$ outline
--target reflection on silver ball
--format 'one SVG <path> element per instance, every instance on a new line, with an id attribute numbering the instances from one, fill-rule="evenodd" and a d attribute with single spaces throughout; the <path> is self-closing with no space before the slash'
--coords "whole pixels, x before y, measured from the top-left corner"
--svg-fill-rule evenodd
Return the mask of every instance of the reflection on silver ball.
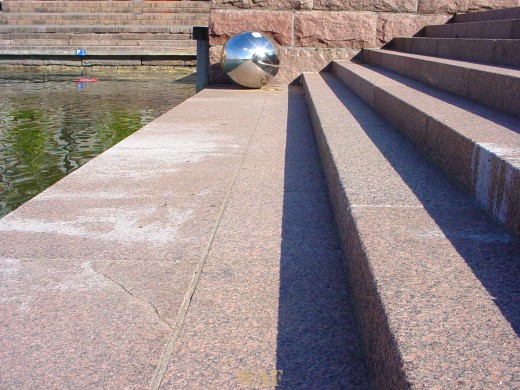
<path id="1" fill-rule="evenodd" d="M 221 54 L 220 64 L 224 72 L 228 74 L 233 81 L 245 87 L 252 88 L 260 88 L 267 84 L 278 72 L 280 64 L 278 49 L 276 45 L 266 36 L 258 32 L 244 32 L 231 37 L 223 48 Z"/>

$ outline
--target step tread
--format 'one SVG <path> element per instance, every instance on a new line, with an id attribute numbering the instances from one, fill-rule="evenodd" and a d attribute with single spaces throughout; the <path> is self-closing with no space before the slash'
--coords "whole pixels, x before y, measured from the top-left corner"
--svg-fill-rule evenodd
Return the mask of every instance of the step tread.
<path id="1" fill-rule="evenodd" d="M 364 58 L 367 62 L 404 75 L 427 84 L 456 94 L 469 99 L 520 116 L 520 69 L 509 67 L 484 64 L 453 59 L 447 59 L 383 49 L 365 49 Z M 503 92 L 507 90 L 507 95 Z"/>
<path id="2" fill-rule="evenodd" d="M 331 74 L 303 74 L 317 128 L 317 137 L 341 234 L 344 238 L 358 312 L 367 317 L 361 323 L 379 388 L 404 388 L 406 378 L 416 388 L 440 387 L 451 388 L 454 382 L 467 386 L 496 387 L 499 382 L 511 383 L 519 368 L 518 356 L 520 323 L 518 304 L 520 243 L 507 233 L 460 191 L 414 147 Z M 389 323 L 384 330 L 372 321 L 379 320 L 378 308 Z M 396 378 L 396 365 L 404 371 L 401 378 Z M 370 282 L 375 288 L 376 297 L 371 295 Z"/>
<path id="3" fill-rule="evenodd" d="M 439 64 L 444 64 L 467 69 L 476 70 L 489 73 L 495 73 L 509 76 L 513 78 L 520 78 L 520 69 L 512 67 L 498 66 L 468 61 L 433 57 L 431 56 L 383 49 L 365 49 L 363 51 L 380 53 L 385 56 L 389 56 L 414 59 L 420 61 Z"/>
<path id="4" fill-rule="evenodd" d="M 466 133 L 467 138 L 472 138 L 472 134 L 481 134 L 482 138 L 474 140 L 480 143 L 484 143 L 499 139 L 504 147 L 520 147 L 520 118 L 467 100 L 449 93 L 427 85 L 391 71 L 366 64 L 356 64 L 346 61 L 337 60 L 333 62 L 342 67 L 348 67 L 358 74 L 374 83 L 375 87 L 389 91 L 397 97 L 425 113 L 430 117 L 444 120 L 451 124 L 472 122 L 477 131 L 472 131 L 461 127 L 460 131 Z M 487 129 L 481 132 L 477 129 Z M 520 160 L 520 149 L 518 152 Z"/>
<path id="5" fill-rule="evenodd" d="M 360 65 L 342 61 L 334 61 L 333 66 L 336 73 L 342 80 L 358 84 L 352 85 L 367 103 L 400 128 L 405 135 L 426 152 L 469 193 L 475 196 L 480 203 L 517 235 L 520 236 L 520 189 L 520 118 L 467 100 L 463 98 L 429 86 L 396 73 L 369 65 Z M 355 74 L 356 79 L 347 79 Z"/>
<path id="6" fill-rule="evenodd" d="M 520 19 L 505 19 L 503 20 L 479 21 L 473 22 L 455 23 L 451 23 L 440 25 L 429 25 L 424 28 L 424 33 L 426 37 L 443 38 L 473 38 L 520 39 Z"/>
<path id="7" fill-rule="evenodd" d="M 513 8 L 508 8 L 496 10 L 491 10 L 476 12 L 461 13 L 456 15 L 453 19 L 453 23 L 458 23 L 478 21 L 503 20 L 501 19 L 516 19 L 520 18 L 520 7 L 511 7 Z"/>
<path id="8" fill-rule="evenodd" d="M 520 67 L 520 39 L 501 39 L 457 38 L 406 37 L 394 37 L 392 44 L 392 48 L 399 51 L 427 55 L 456 59 L 486 63 L 491 63 L 499 65 Z"/>

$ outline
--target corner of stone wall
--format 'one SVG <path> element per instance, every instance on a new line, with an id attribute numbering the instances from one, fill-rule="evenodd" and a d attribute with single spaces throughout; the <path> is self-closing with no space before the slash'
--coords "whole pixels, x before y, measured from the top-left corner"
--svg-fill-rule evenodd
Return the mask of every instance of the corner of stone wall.
<path id="1" fill-rule="evenodd" d="M 364 48 L 382 47 L 395 36 L 414 36 L 426 25 L 446 23 L 454 13 L 475 10 L 516 6 L 517 0 L 501 0 L 498 6 L 484 0 L 375 0 L 369 3 L 364 0 L 212 0 L 212 5 L 209 24 L 210 42 L 210 79 L 212 84 L 232 82 L 221 70 L 219 65 L 220 53 L 223 46 L 231 36 L 244 31 L 259 31 L 273 39 L 279 45 L 281 56 L 281 66 L 279 74 L 273 81 L 274 84 L 288 84 L 299 78 L 302 72 L 319 71 L 326 67 L 332 60 L 350 60 Z"/>

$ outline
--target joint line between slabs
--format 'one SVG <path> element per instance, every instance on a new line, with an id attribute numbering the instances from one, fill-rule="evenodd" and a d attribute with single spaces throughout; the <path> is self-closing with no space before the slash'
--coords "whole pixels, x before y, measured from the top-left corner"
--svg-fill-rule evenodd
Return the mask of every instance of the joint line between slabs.
<path id="1" fill-rule="evenodd" d="M 264 100 L 263 104 L 250 136 L 244 152 L 221 207 L 215 224 L 212 230 L 208 244 L 196 268 L 189 287 L 186 292 L 179 311 L 176 323 L 174 324 L 172 333 L 165 347 L 161 362 L 157 368 L 151 383 L 150 390 L 159 390 L 172 354 L 174 346 L 178 338 L 191 303 L 191 301 L 196 289 L 203 269 L 209 254 L 224 213 L 226 209 L 235 183 L 242 168 L 245 157 L 249 149 L 263 113 L 267 99 Z"/>

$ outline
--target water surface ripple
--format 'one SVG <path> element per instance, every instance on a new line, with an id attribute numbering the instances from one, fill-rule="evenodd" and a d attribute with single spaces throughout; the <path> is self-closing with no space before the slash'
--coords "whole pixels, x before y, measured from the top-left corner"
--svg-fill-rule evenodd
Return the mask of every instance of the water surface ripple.
<path id="1" fill-rule="evenodd" d="M 41 70 L 35 71 L 0 71 L 0 218 L 82 165 L 195 93 L 194 77 L 186 71 L 134 72 L 113 72 L 98 74 L 91 73 L 87 76 L 100 78 L 98 82 L 77 83 L 72 80 L 85 75 L 80 72 L 65 71 L 51 73 Z"/>

